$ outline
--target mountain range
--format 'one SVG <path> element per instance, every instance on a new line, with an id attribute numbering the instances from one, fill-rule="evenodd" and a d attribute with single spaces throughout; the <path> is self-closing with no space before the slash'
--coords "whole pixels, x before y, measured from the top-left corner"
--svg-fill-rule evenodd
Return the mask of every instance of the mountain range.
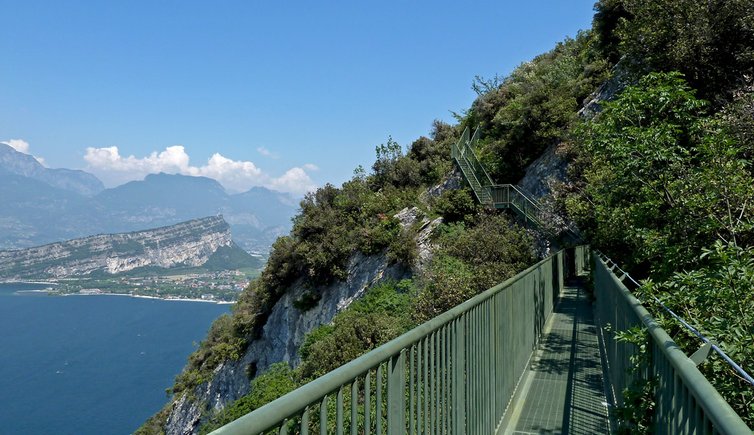
<path id="1" fill-rule="evenodd" d="M 218 182 L 209 178 L 167 174 L 150 174 L 142 180 L 107 189 L 94 175 L 78 170 L 46 168 L 30 155 L 19 152 L 8 145 L 0 143 L 0 249 L 19 249 L 97 234 L 130 232 L 171 225 L 193 219 L 222 214 L 230 225 L 234 241 L 246 251 L 265 254 L 278 236 L 289 231 L 292 217 L 297 209 L 297 200 L 291 195 L 256 186 L 244 193 L 229 195 Z"/>

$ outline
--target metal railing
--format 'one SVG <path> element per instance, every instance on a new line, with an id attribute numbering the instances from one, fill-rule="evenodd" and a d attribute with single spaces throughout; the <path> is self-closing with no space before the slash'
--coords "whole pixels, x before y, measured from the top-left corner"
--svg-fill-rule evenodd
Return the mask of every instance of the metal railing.
<path id="1" fill-rule="evenodd" d="M 653 380 L 655 408 L 652 423 L 655 434 L 749 434 L 753 433 L 697 368 L 695 363 L 681 350 L 667 333 L 631 293 L 623 283 L 627 273 L 618 278 L 614 272 L 616 264 L 609 264 L 606 257 L 594 253 L 593 258 L 597 321 L 601 327 L 608 367 L 607 372 L 612 388 L 614 403 L 619 406 L 624 405 L 622 392 L 635 382 L 643 380 Z M 616 340 L 616 333 L 628 330 L 635 326 L 643 326 L 649 334 L 648 353 L 649 360 L 638 370 L 633 370 L 632 356 L 638 355 L 635 344 Z"/>
<path id="2" fill-rule="evenodd" d="M 395 339 L 282 397 L 216 430 L 214 434 L 255 434 L 267 432 L 307 434 L 311 432 L 343 434 L 347 430 L 352 434 L 493 433 L 499 424 L 536 345 L 545 323 L 564 284 L 565 254 L 561 251 L 504 282 L 482 293 Z"/>
<path id="3" fill-rule="evenodd" d="M 564 220 L 560 219 L 564 227 L 560 230 L 554 232 L 542 222 L 548 215 L 540 204 L 530 195 L 514 184 L 494 184 L 486 170 L 479 160 L 474 150 L 474 146 L 479 139 L 480 129 L 476 129 L 473 136 L 469 139 L 470 129 L 466 127 L 457 143 L 451 146 L 451 157 L 455 160 L 472 189 L 478 201 L 483 204 L 496 208 L 509 208 L 519 215 L 526 223 L 530 223 L 553 236 L 559 236 L 555 232 L 561 233 L 569 239 L 571 245 L 583 243 L 583 240 L 575 229 Z"/>

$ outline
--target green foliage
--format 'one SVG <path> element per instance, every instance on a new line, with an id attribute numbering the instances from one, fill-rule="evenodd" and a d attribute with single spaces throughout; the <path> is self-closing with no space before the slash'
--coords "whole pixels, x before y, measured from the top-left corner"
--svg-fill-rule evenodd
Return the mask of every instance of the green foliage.
<path id="1" fill-rule="evenodd" d="M 409 158 L 403 157 L 402 147 L 389 136 L 387 144 L 382 144 L 376 147 L 377 158 L 373 166 L 373 175 L 371 179 L 375 190 L 380 188 L 388 184 L 397 187 L 418 186 L 421 181 L 419 164 L 416 160 Z"/>
<path id="2" fill-rule="evenodd" d="M 250 393 L 234 402 L 229 406 L 214 414 L 199 430 L 199 434 L 206 434 L 249 413 L 297 388 L 299 385 L 294 378 L 294 374 L 286 362 L 272 364 L 267 371 L 253 380 L 250 387 Z"/>
<path id="3" fill-rule="evenodd" d="M 631 268 L 652 272 L 661 278 L 678 269 L 695 264 L 697 247 L 711 244 L 718 236 L 730 240 L 752 229 L 746 210 L 748 202 L 754 195 L 754 185 L 748 172 L 750 164 L 742 156 L 742 149 L 734 143 L 719 120 L 708 116 L 706 103 L 698 99 L 678 73 L 654 73 L 642 78 L 638 86 L 627 88 L 613 103 L 607 103 L 598 118 L 583 125 L 577 132 L 589 161 L 583 174 L 584 185 L 580 196 L 573 197 L 567 204 L 569 212 L 587 232 L 592 242 L 610 252 Z"/>
<path id="4" fill-rule="evenodd" d="M 754 274 L 754 248 L 718 241 L 709 249 L 704 249 L 701 257 L 702 265 L 698 269 L 684 272 L 678 272 L 665 281 L 658 284 L 650 282 L 642 289 L 645 293 L 657 296 L 663 303 L 716 342 L 733 360 L 739 362 L 750 374 L 754 367 L 751 363 L 754 359 Z M 724 361 L 714 353 L 698 368 L 750 427 L 754 424 L 754 390 Z M 675 319 L 665 317 L 661 308 L 657 306 L 655 310 L 662 322 L 662 327 L 674 334 L 674 338 L 689 355 L 701 345 L 698 338 L 679 326 Z"/>
<path id="5" fill-rule="evenodd" d="M 615 50 L 615 40 L 619 41 L 618 51 L 629 59 L 628 64 L 635 65 L 638 72 L 661 71 L 681 71 L 701 96 L 717 104 L 729 100 L 732 92 L 743 85 L 746 74 L 751 75 L 754 70 L 754 6 L 751 0 L 723 0 L 706 2 L 694 0 L 603 0 L 597 3 L 597 11 L 610 12 L 595 17 L 595 26 L 608 31 L 614 29 L 607 42 L 613 45 L 609 50 Z"/>
<path id="6" fill-rule="evenodd" d="M 524 230 L 514 225 L 505 215 L 499 214 L 479 215 L 476 224 L 469 227 L 463 222 L 443 226 L 440 235 L 437 239 L 438 249 L 426 274 L 422 281 L 424 285 L 415 302 L 414 316 L 419 323 L 431 319 L 475 295 L 514 275 L 528 266 L 534 261 L 531 250 L 532 241 Z"/>
<path id="7" fill-rule="evenodd" d="M 568 128 L 577 118 L 577 112 L 583 101 L 606 77 L 607 65 L 594 47 L 594 37 L 589 32 L 582 32 L 574 39 L 569 39 L 557 45 L 555 49 L 521 65 L 500 84 L 496 83 L 477 86 L 484 92 L 473 103 L 465 124 L 473 126 L 480 126 L 485 135 L 481 141 L 480 158 L 490 174 L 495 181 L 516 183 L 523 175 L 526 166 L 539 156 L 545 148 L 565 138 Z"/>
<path id="8" fill-rule="evenodd" d="M 618 433 L 624 435 L 642 435 L 652 432 L 652 421 L 656 404 L 654 399 L 655 395 L 656 379 L 646 377 L 647 368 L 651 362 L 651 356 L 649 350 L 649 338 L 647 329 L 638 325 L 627 330 L 616 332 L 615 339 L 619 342 L 633 345 L 634 351 L 631 356 L 627 375 L 635 380 L 622 392 L 623 398 L 623 405 L 615 409 L 619 422 Z"/>
<path id="9" fill-rule="evenodd" d="M 230 315 L 224 314 L 215 320 L 211 326 L 206 338 L 200 344 L 197 349 L 189 357 L 188 368 L 176 377 L 174 386 L 168 391 L 173 394 L 188 390 L 206 381 L 209 373 L 220 363 L 227 360 L 234 360 L 239 359 L 246 346 L 245 340 L 233 333 L 233 320 Z"/>
<path id="10" fill-rule="evenodd" d="M 312 292 L 307 291 L 298 299 L 293 302 L 293 306 L 297 309 L 303 311 L 307 311 L 315 307 L 321 298 L 321 296 Z"/>
<path id="11" fill-rule="evenodd" d="M 167 420 L 172 409 L 171 404 L 166 404 L 163 408 L 152 416 L 134 432 L 134 435 L 165 435 L 164 424 Z"/>
<path id="12" fill-rule="evenodd" d="M 451 223 L 470 219 L 473 215 L 477 208 L 477 203 L 470 189 L 450 189 L 443 192 L 439 197 L 435 199 L 434 204 L 435 211 L 443 217 L 446 223 Z"/>
<path id="13" fill-rule="evenodd" d="M 298 369 L 300 376 L 304 379 L 316 378 L 352 360 L 374 348 L 400 335 L 411 326 L 409 319 L 409 291 L 412 287 L 411 282 L 403 281 L 399 283 L 383 283 L 369 289 L 361 299 L 351 304 L 347 309 L 335 316 L 332 325 L 321 326 L 307 335 L 301 349 L 302 362 Z"/>
<path id="14" fill-rule="evenodd" d="M 416 229 L 412 226 L 401 229 L 397 235 L 391 239 L 387 253 L 388 260 L 392 263 L 400 263 L 407 266 L 412 266 L 418 255 L 418 249 L 416 241 L 417 234 Z"/>
<path id="15" fill-rule="evenodd" d="M 430 138 L 421 137 L 412 143 L 408 153 L 408 157 L 417 162 L 419 175 L 423 183 L 430 185 L 436 183 L 449 173 L 451 169 L 450 154 L 451 144 L 457 141 L 458 135 L 455 128 L 438 120 L 434 120 Z"/>
<path id="16" fill-rule="evenodd" d="M 621 55 L 619 48 L 620 39 L 616 32 L 619 25 L 623 20 L 631 18 L 631 14 L 626 11 L 623 0 L 600 0 L 594 6 L 595 13 L 592 27 L 596 37 L 596 44 L 603 56 L 613 64 L 617 63 Z"/>

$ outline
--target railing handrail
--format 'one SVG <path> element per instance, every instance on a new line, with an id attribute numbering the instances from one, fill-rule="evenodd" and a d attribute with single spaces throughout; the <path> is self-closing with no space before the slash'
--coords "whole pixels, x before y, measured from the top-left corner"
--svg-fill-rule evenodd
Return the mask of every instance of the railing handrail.
<path id="1" fill-rule="evenodd" d="M 751 434 L 751 431 L 741 418 L 732 408 L 686 355 L 668 334 L 657 322 L 640 302 L 627 288 L 607 263 L 598 253 L 594 251 L 593 255 L 596 261 L 602 264 L 618 289 L 638 318 L 647 329 L 650 335 L 659 349 L 681 379 L 683 383 L 692 393 L 718 431 L 727 434 Z"/>
<path id="2" fill-rule="evenodd" d="M 705 336 L 696 328 L 691 325 L 665 305 L 658 297 L 652 296 L 653 300 L 656 302 L 676 320 L 694 335 L 705 343 L 710 344 L 711 349 L 717 353 L 722 359 L 748 383 L 754 387 L 754 377 L 747 372 L 720 348 L 720 347 Z M 613 267 L 620 271 L 624 276 L 633 282 L 638 288 L 642 285 L 637 281 L 627 272 L 621 268 L 618 264 L 603 253 L 598 250 L 594 251 L 603 261 L 609 267 Z M 635 298 L 637 297 L 631 293 Z M 640 303 L 642 302 L 637 298 Z"/>
<path id="3" fill-rule="evenodd" d="M 540 261 L 514 276 L 458 305 L 396 338 L 328 373 L 212 432 L 217 435 L 260 433 L 272 428 L 283 420 L 299 414 L 303 409 L 376 367 L 392 357 L 398 355 L 406 348 L 418 342 L 467 312 L 506 289 L 561 253 L 562 250 Z"/>
<path id="4" fill-rule="evenodd" d="M 458 158 L 465 159 L 474 173 L 474 175 L 482 188 L 485 188 L 493 184 L 490 175 L 479 160 L 474 149 L 474 144 L 479 141 L 480 129 L 478 126 L 469 140 L 468 137 L 469 127 L 466 127 L 458 143 Z"/>

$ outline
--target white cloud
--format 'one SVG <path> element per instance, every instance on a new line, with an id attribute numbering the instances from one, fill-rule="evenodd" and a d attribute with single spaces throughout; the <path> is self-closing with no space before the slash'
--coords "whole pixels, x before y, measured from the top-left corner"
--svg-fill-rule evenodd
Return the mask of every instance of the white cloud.
<path id="1" fill-rule="evenodd" d="M 19 139 L 11 139 L 7 141 L 0 142 L 1 143 L 8 145 L 15 149 L 17 151 L 22 153 L 29 154 L 29 143 L 23 140 Z"/>
<path id="2" fill-rule="evenodd" d="M 117 146 L 98 148 L 90 147 L 86 149 L 85 159 L 89 170 L 97 175 L 108 185 L 115 185 L 128 181 L 142 179 L 146 174 L 162 172 L 195 176 L 203 176 L 215 179 L 231 192 L 245 191 L 254 186 L 263 186 L 296 194 L 303 194 L 317 187 L 305 170 L 315 170 L 316 166 L 309 164 L 302 167 L 293 167 L 277 178 L 264 172 L 251 161 L 239 161 L 230 159 L 218 153 L 213 154 L 204 166 L 192 166 L 188 155 L 183 146 L 177 145 L 168 147 L 162 152 L 152 152 L 149 156 L 138 158 L 133 155 L 121 156 Z"/>
<path id="3" fill-rule="evenodd" d="M 271 151 L 264 147 L 259 147 L 255 150 L 261 155 L 270 158 L 275 159 L 279 158 L 279 156 Z"/>
<path id="4" fill-rule="evenodd" d="M 316 165 L 311 163 L 307 163 L 303 165 L 303 167 L 305 170 L 314 171 L 318 171 L 319 169 L 320 168 Z"/>
<path id="5" fill-rule="evenodd" d="M 285 172 L 282 176 L 271 179 L 268 187 L 277 190 L 287 192 L 302 194 L 313 190 L 317 187 L 304 169 L 298 167 L 294 167 Z"/>

